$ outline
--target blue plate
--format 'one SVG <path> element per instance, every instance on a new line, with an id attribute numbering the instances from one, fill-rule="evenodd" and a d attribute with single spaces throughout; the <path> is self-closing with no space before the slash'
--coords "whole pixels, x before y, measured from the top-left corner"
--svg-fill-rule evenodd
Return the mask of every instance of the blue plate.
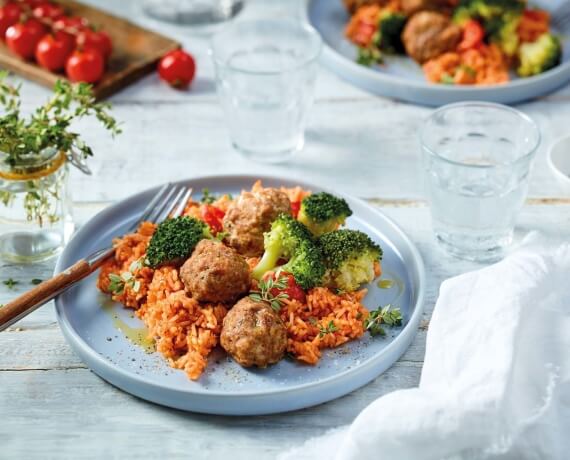
<path id="1" fill-rule="evenodd" d="M 365 300 L 366 307 L 373 308 L 391 302 L 402 309 L 404 326 L 388 330 L 388 335 L 383 338 L 364 337 L 334 350 L 326 350 L 316 367 L 285 360 L 266 369 L 244 369 L 226 356 L 222 350 L 214 350 L 205 373 L 197 382 L 190 381 L 183 371 L 171 369 L 159 353 L 147 353 L 142 347 L 132 343 L 117 327 L 117 323 L 139 329 L 143 323 L 133 316 L 131 311 L 109 301 L 96 288 L 96 273 L 56 298 L 57 317 L 64 336 L 75 351 L 93 371 L 112 384 L 141 398 L 178 409 L 214 414 L 235 415 L 267 414 L 294 410 L 322 403 L 342 396 L 374 379 L 394 363 L 408 347 L 416 333 L 422 313 L 425 279 L 423 262 L 416 248 L 399 228 L 383 214 L 358 199 L 345 196 L 355 214 L 348 221 L 348 227 L 364 230 L 384 248 L 383 277 L 394 280 L 391 289 L 381 289 L 373 283 Z M 130 224 L 136 221 L 146 204 L 156 192 L 157 188 L 136 195 L 102 211 L 79 230 L 58 261 L 55 271 L 60 271 L 92 252 L 109 244 L 113 237 L 121 235 Z M 249 189 L 258 177 L 242 176 L 216 176 L 182 181 L 198 191 L 206 187 L 213 193 L 238 193 L 243 189 Z M 300 186 L 318 192 L 320 187 L 277 178 L 261 177 L 265 186 Z"/>
<path id="2" fill-rule="evenodd" d="M 411 59 L 403 56 L 387 57 L 385 66 L 366 67 L 356 63 L 357 48 L 344 37 L 344 29 L 349 17 L 341 0 L 308 0 L 307 15 L 308 21 L 321 35 L 325 44 L 322 57 L 323 63 L 331 70 L 354 85 L 378 95 L 395 98 L 410 102 L 433 106 L 468 100 L 475 100 L 511 104 L 544 95 L 566 84 L 570 79 L 570 40 L 565 36 L 561 36 L 564 49 L 563 62 L 555 68 L 535 77 L 523 78 L 513 77 L 512 81 L 506 84 L 485 86 L 460 86 L 431 84 L 426 81 L 420 66 Z M 532 2 L 536 6 L 552 11 L 554 2 L 544 0 Z"/>

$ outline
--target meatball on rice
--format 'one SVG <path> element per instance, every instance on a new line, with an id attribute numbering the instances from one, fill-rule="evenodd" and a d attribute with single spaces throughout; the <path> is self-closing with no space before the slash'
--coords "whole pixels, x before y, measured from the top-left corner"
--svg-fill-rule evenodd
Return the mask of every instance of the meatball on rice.
<path id="1" fill-rule="evenodd" d="M 209 240 L 202 240 L 198 244 L 191 256 L 183 265 L 180 270 L 180 275 L 186 290 L 192 297 L 201 302 L 215 302 L 226 303 L 235 301 L 238 297 L 248 292 L 251 282 L 249 268 L 244 258 L 234 250 L 217 241 Z"/>
<path id="2" fill-rule="evenodd" d="M 287 330 L 279 315 L 267 303 L 255 301 L 247 296 L 238 302 L 228 313 L 224 319 L 220 340 L 222 347 L 241 365 L 245 367 L 257 366 L 262 368 L 279 361 L 284 355 L 287 345 Z"/>
<path id="3" fill-rule="evenodd" d="M 224 217 L 223 222 L 224 230 L 229 233 L 225 241 L 242 255 L 249 257 L 259 256 L 263 253 L 264 247 L 263 233 L 269 230 L 273 221 L 281 213 L 291 214 L 291 203 L 286 193 L 274 188 L 267 188 L 254 192 L 244 191 L 229 207 Z"/>

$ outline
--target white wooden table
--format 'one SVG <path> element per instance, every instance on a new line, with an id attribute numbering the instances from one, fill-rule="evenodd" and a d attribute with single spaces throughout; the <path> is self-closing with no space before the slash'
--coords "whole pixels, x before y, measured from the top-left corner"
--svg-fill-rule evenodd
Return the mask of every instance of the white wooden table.
<path id="1" fill-rule="evenodd" d="M 89 177 L 73 172 L 74 211 L 79 225 L 116 200 L 165 181 L 207 174 L 243 173 L 284 175 L 323 184 L 367 199 L 399 223 L 416 242 L 427 264 L 428 282 L 425 318 L 410 349 L 392 368 L 365 387 L 339 400 L 293 413 L 272 416 L 236 418 L 198 415 L 163 408 L 137 399 L 109 385 L 90 371 L 69 348 L 59 330 L 51 303 L 0 334 L 0 458 L 151 458 L 268 459 L 288 448 L 335 427 L 350 423 L 368 403 L 387 392 L 418 385 L 424 353 L 426 332 L 441 280 L 478 267 L 474 264 L 456 260 L 442 253 L 432 238 L 428 208 L 423 197 L 417 137 L 418 125 L 431 110 L 372 96 L 345 83 L 326 70 L 321 71 L 305 149 L 289 164 L 278 166 L 254 165 L 232 152 L 215 93 L 212 65 L 207 54 L 208 36 L 192 35 L 183 29 L 154 22 L 142 16 L 135 2 L 92 1 L 100 6 L 179 39 L 197 59 L 198 76 L 191 92 L 177 92 L 163 85 L 154 74 L 112 98 L 115 116 L 124 122 L 124 134 L 113 141 L 88 122 L 79 128 L 95 149 L 95 157 L 90 164 L 94 174 Z M 518 107 L 537 120 L 545 137 L 533 173 L 530 197 L 518 221 L 517 233 L 520 237 L 531 230 L 570 235 L 570 191 L 558 183 L 546 166 L 545 153 L 552 140 L 568 132 L 570 125 L 570 87 L 551 95 Z M 29 288 L 31 279 L 50 277 L 54 261 L 35 266 L 18 266 L 0 262 L 0 279 L 14 278 L 20 283 L 12 290 L 0 283 L 0 304 Z M 262 5 L 251 5 L 244 14 L 295 15 L 297 2 L 261 0 Z M 49 96 L 45 89 L 24 82 L 25 106 L 31 107 Z"/>

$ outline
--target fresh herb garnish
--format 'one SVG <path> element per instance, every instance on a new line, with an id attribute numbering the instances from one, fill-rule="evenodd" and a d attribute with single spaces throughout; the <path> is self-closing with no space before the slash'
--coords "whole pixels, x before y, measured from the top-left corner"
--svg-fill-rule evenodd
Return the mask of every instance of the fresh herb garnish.
<path id="1" fill-rule="evenodd" d="M 207 188 L 203 188 L 202 191 L 202 198 L 200 199 L 201 203 L 210 204 L 211 204 L 217 200 L 216 196 L 210 192 L 211 191 Z"/>
<path id="2" fill-rule="evenodd" d="M 19 285 L 19 281 L 17 281 L 11 278 L 7 278 L 9 279 L 3 281 L 3 284 L 7 286 L 9 289 L 13 289 L 18 283 Z"/>
<path id="3" fill-rule="evenodd" d="M 38 285 L 42 283 L 43 281 L 44 280 L 35 278 L 30 281 L 32 285 Z"/>
<path id="4" fill-rule="evenodd" d="M 454 78 L 450 75 L 446 73 L 444 73 L 441 78 L 440 81 L 441 83 L 450 85 L 454 85 L 455 83 L 455 82 Z"/>
<path id="5" fill-rule="evenodd" d="M 327 326 L 319 325 L 319 333 L 318 338 L 322 338 L 326 335 L 334 332 L 338 330 L 337 326 L 334 324 L 333 320 L 330 320 Z"/>
<path id="6" fill-rule="evenodd" d="M 276 311 L 280 310 L 284 300 L 289 298 L 288 294 L 281 291 L 288 287 L 288 279 L 286 276 L 282 276 L 278 273 L 276 273 L 276 279 L 269 277 L 266 279 L 261 279 L 258 283 L 258 291 L 251 292 L 249 296 L 252 300 L 259 302 L 266 302 Z M 275 289 L 280 292 L 275 296 L 271 291 Z"/>
<path id="7" fill-rule="evenodd" d="M 360 47 L 358 50 L 357 63 L 366 66 L 370 66 L 376 63 L 381 64 L 383 61 L 383 56 L 381 52 L 377 48 L 373 47 Z"/>
<path id="8" fill-rule="evenodd" d="M 109 290 L 112 294 L 117 295 L 121 295 L 124 291 L 125 287 L 130 287 L 135 293 L 139 291 L 141 286 L 140 281 L 136 279 L 132 272 L 123 272 L 120 276 L 113 273 L 109 274 L 109 280 L 111 281 L 109 285 Z"/>
<path id="9" fill-rule="evenodd" d="M 402 324 L 402 317 L 400 309 L 389 304 L 372 311 L 371 312 L 364 322 L 364 328 L 373 336 L 379 335 L 384 336 L 386 333 L 382 325 L 384 324 L 388 326 L 398 326 Z"/>
<path id="10" fill-rule="evenodd" d="M 470 66 L 466 65 L 462 65 L 461 64 L 460 69 L 466 72 L 470 77 L 474 77 L 476 76 L 476 72 L 474 68 Z"/>
<path id="11" fill-rule="evenodd" d="M 335 294 L 340 296 L 341 295 L 342 295 L 346 293 L 346 290 L 340 288 L 336 288 L 335 290 Z"/>
<path id="12" fill-rule="evenodd" d="M 229 232 L 223 231 L 219 231 L 214 238 L 215 239 L 219 241 L 223 241 L 228 235 L 229 237 Z"/>

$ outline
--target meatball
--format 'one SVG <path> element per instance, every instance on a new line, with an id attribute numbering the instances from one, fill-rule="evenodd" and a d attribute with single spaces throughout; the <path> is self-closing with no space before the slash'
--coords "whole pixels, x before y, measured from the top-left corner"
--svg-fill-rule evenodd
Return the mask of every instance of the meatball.
<path id="1" fill-rule="evenodd" d="M 238 302 L 228 313 L 224 319 L 220 340 L 222 347 L 241 365 L 245 367 L 257 366 L 262 367 L 278 362 L 283 356 L 287 346 L 287 339 L 286 328 L 278 314 L 267 303 L 255 301 L 246 296 Z"/>
<path id="2" fill-rule="evenodd" d="M 238 297 L 248 292 L 251 282 L 249 268 L 244 258 L 234 250 L 217 241 L 209 240 L 203 240 L 198 243 L 191 256 L 182 266 L 180 270 L 180 276 L 188 293 L 194 298 L 203 302 L 217 302 L 226 303 L 235 301 Z"/>
<path id="3" fill-rule="evenodd" d="M 235 202 L 231 204 L 226 213 L 223 220 L 224 230 L 229 233 L 225 241 L 241 254 L 251 257 L 260 256 L 263 252 L 263 233 L 269 230 L 272 222 L 280 213 L 291 213 L 290 200 L 284 192 L 276 189 L 267 188 L 257 192 L 243 192 Z"/>
<path id="4" fill-rule="evenodd" d="M 460 27 L 452 23 L 449 17 L 440 13 L 428 11 L 422 11 L 412 16 L 405 26 L 402 37 L 407 54 L 421 64 L 446 52 L 455 50 L 462 38 L 462 31 Z"/>
<path id="5" fill-rule="evenodd" d="M 417 12 L 425 10 L 429 10 L 436 11 L 442 13 L 451 13 L 453 9 L 458 5 L 459 1 L 457 0 L 401 0 L 401 7 L 404 13 L 408 15 L 411 15 Z"/>

